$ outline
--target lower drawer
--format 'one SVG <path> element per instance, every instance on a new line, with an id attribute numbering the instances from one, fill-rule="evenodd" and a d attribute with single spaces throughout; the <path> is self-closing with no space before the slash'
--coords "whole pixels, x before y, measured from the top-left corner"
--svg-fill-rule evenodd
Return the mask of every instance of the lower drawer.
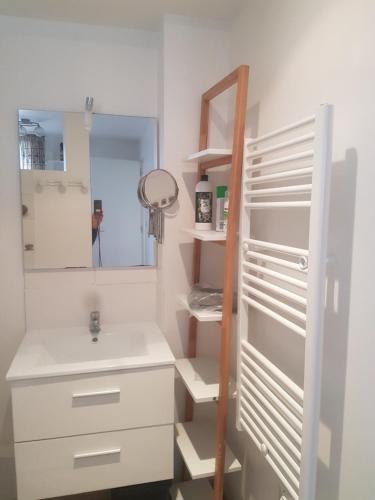
<path id="1" fill-rule="evenodd" d="M 173 425 L 164 426 L 143 428 L 112 432 L 20 443 L 15 443 L 18 500 L 33 500 L 124 486 L 173 478 Z"/>

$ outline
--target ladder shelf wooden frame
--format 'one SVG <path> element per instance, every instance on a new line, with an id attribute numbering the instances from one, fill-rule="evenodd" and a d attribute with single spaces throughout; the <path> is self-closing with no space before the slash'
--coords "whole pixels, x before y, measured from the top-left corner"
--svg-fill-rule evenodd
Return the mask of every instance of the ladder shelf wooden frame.
<path id="1" fill-rule="evenodd" d="M 235 85 L 237 86 L 235 102 L 233 139 L 232 154 L 204 162 L 200 162 L 198 168 L 198 181 L 202 174 L 211 168 L 231 163 L 229 186 L 230 195 L 228 225 L 226 241 L 221 242 L 225 247 L 225 252 L 222 319 L 220 323 L 221 335 L 219 366 L 219 397 L 217 403 L 217 416 L 215 454 L 215 467 L 213 500 L 222 500 L 223 496 L 225 457 L 225 438 L 228 409 L 230 374 L 230 342 L 232 323 L 232 315 L 235 271 L 237 263 L 237 232 L 241 185 L 245 123 L 248 87 L 249 67 L 245 65 L 241 65 L 235 70 L 204 93 L 201 99 L 201 109 L 199 147 L 199 151 L 207 150 L 208 146 L 209 116 L 210 101 L 222 93 Z M 188 358 L 195 358 L 197 354 L 197 331 L 198 321 L 196 317 L 190 316 L 189 323 Z M 193 283 L 198 283 L 200 278 L 200 271 L 202 240 L 195 237 L 194 242 L 192 278 Z M 185 421 L 192 421 L 194 412 L 194 402 L 191 396 L 187 391 Z"/>

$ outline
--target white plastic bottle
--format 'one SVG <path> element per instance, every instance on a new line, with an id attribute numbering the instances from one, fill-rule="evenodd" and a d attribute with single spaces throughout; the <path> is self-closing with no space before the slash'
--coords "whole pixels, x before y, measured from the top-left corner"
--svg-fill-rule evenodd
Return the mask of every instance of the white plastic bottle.
<path id="1" fill-rule="evenodd" d="M 229 209 L 229 190 L 227 190 L 225 194 L 224 205 L 224 231 L 226 234 L 228 225 Z"/>
<path id="2" fill-rule="evenodd" d="M 199 230 L 212 230 L 212 199 L 213 195 L 212 191 L 212 187 L 208 180 L 208 176 L 204 174 L 201 177 L 201 181 L 197 183 L 195 190 L 196 194 L 195 213 L 195 228 Z"/>

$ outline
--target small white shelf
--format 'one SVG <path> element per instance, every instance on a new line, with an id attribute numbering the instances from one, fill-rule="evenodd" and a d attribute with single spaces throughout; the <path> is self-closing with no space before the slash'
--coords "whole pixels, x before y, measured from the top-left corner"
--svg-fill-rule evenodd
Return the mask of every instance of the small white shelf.
<path id="1" fill-rule="evenodd" d="M 184 228 L 183 231 L 187 233 L 194 238 L 203 241 L 213 241 L 211 242 L 220 241 L 226 241 L 226 233 L 212 230 L 202 230 L 190 229 Z"/>
<path id="2" fill-rule="evenodd" d="M 201 309 L 194 309 L 190 308 L 186 294 L 180 294 L 176 296 L 180 302 L 186 310 L 200 322 L 216 322 L 222 320 L 222 312 L 209 311 Z"/>
<path id="3" fill-rule="evenodd" d="M 216 427 L 215 423 L 208 421 L 192 421 L 194 422 L 176 423 L 176 429 L 177 433 L 176 440 L 179 449 L 190 474 L 193 479 L 212 477 L 215 472 L 215 447 Z M 227 445 L 225 447 L 225 465 L 224 469 L 225 473 L 234 472 L 241 470 L 241 464 Z"/>
<path id="4" fill-rule="evenodd" d="M 211 500 L 213 491 L 208 479 L 201 479 L 193 481 L 187 481 L 173 485 L 170 491 L 171 499 L 174 500 Z"/>
<path id="5" fill-rule="evenodd" d="M 190 162 L 201 162 L 199 163 L 220 159 L 232 154 L 232 149 L 214 148 L 209 148 L 204 150 L 194 153 L 188 156 L 187 161 Z"/>
<path id="6" fill-rule="evenodd" d="M 197 403 L 203 403 L 217 400 L 219 395 L 219 366 L 217 360 L 209 358 L 203 357 L 201 358 L 195 358 L 177 359 L 175 365 L 177 370 L 181 376 L 185 385 L 194 401 Z M 231 379 L 229 385 L 229 394 L 232 399 L 235 393 L 235 384 L 233 379 Z"/>

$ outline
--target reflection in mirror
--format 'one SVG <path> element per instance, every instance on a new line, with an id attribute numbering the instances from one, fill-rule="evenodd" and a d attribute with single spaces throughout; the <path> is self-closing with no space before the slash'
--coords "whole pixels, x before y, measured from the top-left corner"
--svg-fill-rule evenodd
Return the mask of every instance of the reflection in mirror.
<path id="1" fill-rule="evenodd" d="M 55 112 L 21 110 L 19 114 L 19 153 L 22 199 L 24 258 L 25 269 L 43 269 L 75 267 L 91 267 L 90 217 L 89 166 L 89 136 L 84 127 L 83 113 Z M 38 125 L 28 125 L 33 122 Z"/>
<path id="2" fill-rule="evenodd" d="M 147 211 L 139 206 L 137 198 L 137 188 L 139 177 L 157 167 L 157 124 L 155 119 L 101 115 L 94 115 L 91 137 L 85 127 L 83 113 L 21 110 L 19 114 L 19 164 L 21 181 L 24 263 L 26 269 L 44 269 L 106 267 L 118 267 L 154 264 L 154 247 L 152 239 L 147 237 Z"/>
<path id="3" fill-rule="evenodd" d="M 151 118 L 132 117 L 94 114 L 90 142 L 91 180 L 93 222 L 92 231 L 94 267 L 122 267 L 154 264 L 154 246 L 152 238 L 148 238 L 146 211 L 138 204 L 137 191 L 139 178 L 157 167 L 157 137 L 156 120 Z"/>
<path id="4" fill-rule="evenodd" d="M 19 143 L 20 165 L 20 170 L 56 170 L 65 171 L 64 154 L 63 131 L 64 126 L 63 121 L 63 113 L 58 112 L 27 110 L 19 110 Z"/>

